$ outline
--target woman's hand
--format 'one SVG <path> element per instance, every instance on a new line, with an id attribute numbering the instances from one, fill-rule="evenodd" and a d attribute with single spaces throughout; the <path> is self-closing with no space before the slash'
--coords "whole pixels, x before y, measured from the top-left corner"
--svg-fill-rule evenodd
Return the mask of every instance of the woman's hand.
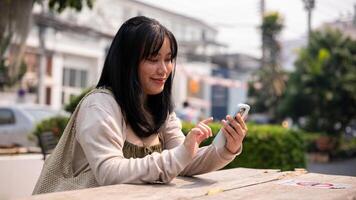
<path id="1" fill-rule="evenodd" d="M 240 114 L 237 114 L 234 119 L 229 115 L 227 115 L 227 122 L 226 120 L 222 120 L 222 124 L 223 124 L 222 130 L 225 136 L 226 140 L 225 148 L 234 154 L 237 153 L 240 148 L 242 144 L 242 142 L 246 135 L 248 130 L 246 125 Z"/>
<path id="2" fill-rule="evenodd" d="M 201 142 L 208 138 L 212 136 L 212 132 L 210 127 L 207 125 L 214 120 L 213 119 L 211 116 L 210 118 L 208 118 L 199 122 L 188 134 L 185 139 L 184 144 L 186 148 L 192 155 L 194 158 L 194 156 L 197 152 L 198 149 Z"/>

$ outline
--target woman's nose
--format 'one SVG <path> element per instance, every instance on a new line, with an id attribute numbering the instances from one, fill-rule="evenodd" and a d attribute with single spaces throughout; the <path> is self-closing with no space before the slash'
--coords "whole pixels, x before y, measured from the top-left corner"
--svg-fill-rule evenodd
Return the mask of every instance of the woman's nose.
<path id="1" fill-rule="evenodd" d="M 158 68 L 158 72 L 161 74 L 167 73 L 168 69 L 166 68 L 168 67 L 166 63 L 163 61 L 161 62 L 160 63 Z"/>

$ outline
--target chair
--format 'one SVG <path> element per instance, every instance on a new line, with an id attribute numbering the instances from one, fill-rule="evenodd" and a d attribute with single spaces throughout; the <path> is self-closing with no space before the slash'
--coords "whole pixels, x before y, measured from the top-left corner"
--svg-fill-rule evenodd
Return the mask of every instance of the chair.
<path id="1" fill-rule="evenodd" d="M 54 149 L 56 146 L 58 142 L 58 139 L 54 136 L 53 132 L 44 132 L 38 135 L 37 136 L 40 148 L 43 155 L 43 160 L 47 159 L 46 158 L 46 155 L 51 153 Z"/>

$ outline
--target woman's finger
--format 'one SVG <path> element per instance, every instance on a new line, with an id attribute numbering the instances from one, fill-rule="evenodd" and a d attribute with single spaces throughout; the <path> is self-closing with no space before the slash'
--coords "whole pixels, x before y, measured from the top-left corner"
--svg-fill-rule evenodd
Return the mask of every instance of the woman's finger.
<path id="1" fill-rule="evenodd" d="M 227 141 L 229 141 L 234 140 L 230 134 L 226 131 L 225 127 L 224 127 L 221 129 L 223 133 L 224 134 Z"/>
<path id="2" fill-rule="evenodd" d="M 239 113 L 236 115 L 237 122 L 238 121 L 243 129 L 244 130 L 248 131 L 247 130 L 247 127 L 243 119 Z"/>
<path id="3" fill-rule="evenodd" d="M 191 132 L 192 136 L 196 139 L 193 139 L 199 144 L 206 138 L 206 134 L 199 128 L 196 128 L 196 127 L 192 129 Z"/>
<path id="4" fill-rule="evenodd" d="M 244 136 L 244 132 L 242 128 L 238 122 L 231 117 L 229 116 L 227 116 L 227 120 L 228 119 L 230 124 L 240 136 Z"/>
<path id="5" fill-rule="evenodd" d="M 238 135 L 234 129 L 224 120 L 222 120 L 224 127 L 227 132 L 228 133 L 229 133 L 234 140 L 238 140 Z"/>
<path id="6" fill-rule="evenodd" d="M 209 133 L 209 137 L 213 136 L 212 135 L 212 131 L 210 127 L 206 124 L 202 123 L 202 127 L 203 126 L 207 129 Z"/>
<path id="7" fill-rule="evenodd" d="M 209 130 L 205 127 L 203 123 L 199 123 L 197 126 L 198 128 L 202 130 L 202 131 L 205 135 L 209 135 Z"/>
<path id="8" fill-rule="evenodd" d="M 209 118 L 203 120 L 198 123 L 201 123 L 208 124 L 212 122 L 213 121 L 213 117 L 209 117 Z"/>

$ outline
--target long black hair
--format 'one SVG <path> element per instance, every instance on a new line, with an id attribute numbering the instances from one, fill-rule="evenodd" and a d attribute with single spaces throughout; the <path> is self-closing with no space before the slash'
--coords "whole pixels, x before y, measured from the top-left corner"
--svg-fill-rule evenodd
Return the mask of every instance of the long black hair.
<path id="1" fill-rule="evenodd" d="M 139 63 L 143 60 L 157 55 L 164 41 L 166 36 L 170 42 L 171 56 L 171 61 L 175 64 L 178 48 L 176 40 L 173 34 L 156 20 L 142 16 L 138 16 L 128 20 L 121 26 L 113 40 L 107 55 L 99 82 L 96 87 L 106 87 L 111 89 L 114 95 L 116 101 L 119 105 L 125 120 L 130 126 L 137 136 L 142 137 L 147 137 L 158 132 L 161 126 L 162 126 L 173 109 L 173 103 L 171 97 L 171 93 L 173 81 L 174 70 L 169 76 L 165 83 L 163 91 L 155 95 L 149 95 L 145 98 L 139 81 L 138 72 Z"/>

